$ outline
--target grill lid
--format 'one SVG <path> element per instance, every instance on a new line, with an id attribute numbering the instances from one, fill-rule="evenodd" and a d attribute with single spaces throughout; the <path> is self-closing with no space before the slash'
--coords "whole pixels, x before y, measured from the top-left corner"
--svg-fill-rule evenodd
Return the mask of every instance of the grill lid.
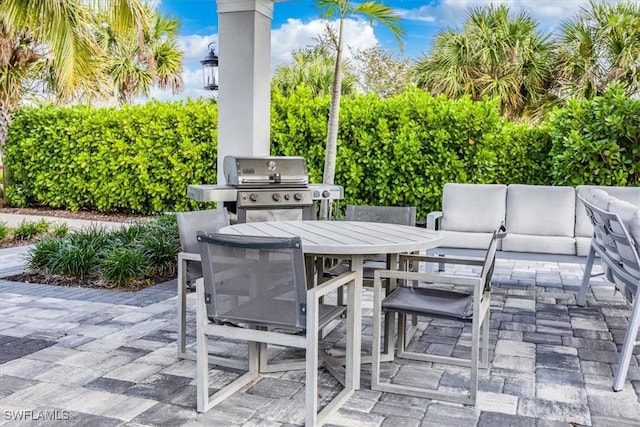
<path id="1" fill-rule="evenodd" d="M 223 163 L 223 168 L 227 183 L 229 185 L 237 187 L 267 187 L 277 185 L 283 185 L 297 187 L 306 187 L 309 182 L 308 171 L 306 161 L 303 157 L 288 156 L 276 157 L 247 157 L 225 156 Z"/>

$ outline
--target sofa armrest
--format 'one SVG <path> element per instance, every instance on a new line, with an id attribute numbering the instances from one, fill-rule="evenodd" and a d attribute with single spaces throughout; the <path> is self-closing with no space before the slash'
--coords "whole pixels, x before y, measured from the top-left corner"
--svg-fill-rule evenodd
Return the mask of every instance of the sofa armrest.
<path id="1" fill-rule="evenodd" d="M 443 215 L 442 211 L 432 211 L 434 212 L 430 212 L 427 216 L 427 219 L 426 228 L 432 230 L 436 230 L 440 229 L 440 221 Z"/>

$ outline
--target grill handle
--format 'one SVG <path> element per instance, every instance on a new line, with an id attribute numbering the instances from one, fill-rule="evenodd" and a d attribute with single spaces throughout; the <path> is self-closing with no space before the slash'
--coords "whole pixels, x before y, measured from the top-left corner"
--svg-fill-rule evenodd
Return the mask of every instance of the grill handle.
<path id="1" fill-rule="evenodd" d="M 307 184 L 307 178 L 299 178 L 281 179 L 283 178 L 277 179 L 270 179 L 266 180 L 262 179 L 256 179 L 242 178 L 241 182 L 244 184 L 267 184 L 271 183 L 298 184 Z"/>

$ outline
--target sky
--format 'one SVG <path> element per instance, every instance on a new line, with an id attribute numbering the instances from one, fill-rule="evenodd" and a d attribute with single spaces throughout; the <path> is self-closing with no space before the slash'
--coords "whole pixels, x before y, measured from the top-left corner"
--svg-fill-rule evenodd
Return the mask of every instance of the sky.
<path id="1" fill-rule="evenodd" d="M 356 49 L 379 46 L 415 60 L 428 52 L 432 41 L 440 29 L 460 29 L 471 8 L 492 4 L 507 4 L 513 13 L 524 10 L 538 22 L 540 31 L 549 32 L 559 29 L 563 21 L 573 17 L 583 7 L 588 6 L 588 0 L 383 0 L 385 4 L 391 7 L 402 17 L 401 24 L 406 33 L 402 53 L 390 32 L 380 25 L 370 25 L 368 21 L 354 17 L 346 21 L 345 30 L 346 46 Z M 202 69 L 198 61 L 206 55 L 208 43 L 217 41 L 217 13 L 215 0 L 155 0 L 156 7 L 161 12 L 180 19 L 181 27 L 179 40 L 184 52 L 183 92 L 173 97 L 170 92 L 153 89 L 151 97 L 162 100 L 173 100 L 202 97 L 211 97 L 211 93 L 202 89 Z M 271 69 L 290 61 L 292 51 L 314 44 L 314 39 L 323 31 L 323 22 L 319 17 L 321 12 L 315 6 L 316 2 L 309 0 L 288 0 L 274 3 L 271 39 Z"/>

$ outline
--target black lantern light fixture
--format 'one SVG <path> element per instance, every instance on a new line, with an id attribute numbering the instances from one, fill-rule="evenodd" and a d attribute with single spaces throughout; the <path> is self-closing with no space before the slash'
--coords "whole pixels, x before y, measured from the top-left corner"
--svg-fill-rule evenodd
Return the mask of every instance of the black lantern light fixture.
<path id="1" fill-rule="evenodd" d="M 215 43 L 211 42 L 208 46 L 208 53 L 205 58 L 200 61 L 202 65 L 203 71 L 203 77 L 204 89 L 213 91 L 218 90 L 218 67 L 219 61 L 214 49 Z"/>

